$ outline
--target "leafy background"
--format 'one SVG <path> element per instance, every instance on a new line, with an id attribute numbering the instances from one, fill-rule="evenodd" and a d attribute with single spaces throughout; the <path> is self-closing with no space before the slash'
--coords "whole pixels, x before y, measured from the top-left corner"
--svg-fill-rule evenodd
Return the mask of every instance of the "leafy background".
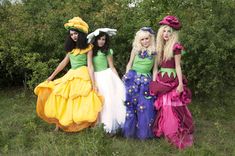
<path id="1" fill-rule="evenodd" d="M 0 84 L 9 86 L 22 84 L 31 88 L 48 77 L 58 64 L 65 54 L 63 47 L 66 34 L 63 24 L 69 19 L 75 16 L 80 16 L 90 25 L 90 32 L 100 27 L 109 27 L 118 29 L 118 35 L 112 38 L 112 47 L 115 52 L 115 65 L 122 77 L 125 67 L 129 58 L 132 42 L 136 31 L 143 26 L 151 26 L 155 30 L 159 29 L 158 21 L 167 15 L 176 15 L 181 20 L 183 27 L 181 31 L 181 42 L 186 48 L 188 52 L 183 61 L 183 69 L 188 78 L 190 87 L 196 97 L 209 97 L 218 102 L 223 103 L 223 101 L 219 101 L 223 95 L 225 88 L 234 86 L 234 69 L 235 65 L 234 61 L 235 39 L 235 20 L 234 16 L 235 4 L 235 0 L 215 0 L 211 1 L 195 0 L 146 0 L 137 2 L 128 0 L 102 0 L 98 1 L 92 0 L 45 0 L 41 1 L 35 0 L 23 0 L 19 2 L 12 3 L 7 0 L 2 0 L 0 7 L 0 32 L 1 36 L 0 41 Z M 135 7 L 130 7 L 130 3 L 135 3 Z"/>
<path id="2" fill-rule="evenodd" d="M 121 155 L 204 155 L 235 155 L 234 131 L 235 127 L 234 119 L 235 99 L 234 79 L 235 59 L 234 53 L 235 49 L 235 18 L 234 14 L 235 6 L 235 0 L 215 0 L 211 1 L 197 0 L 82 0 L 24 0 L 18 1 L 0 0 L 0 7 L 0 154 L 7 155 L 110 155 L 114 156 Z M 114 62 L 121 77 L 124 73 L 125 67 L 129 58 L 133 39 L 136 31 L 144 26 L 151 26 L 156 32 L 159 27 L 158 23 L 165 15 L 176 15 L 181 20 L 183 27 L 181 31 L 181 42 L 186 47 L 187 53 L 183 59 L 183 72 L 187 77 L 194 96 L 193 103 L 189 107 L 192 112 L 196 126 L 194 147 L 183 151 L 179 151 L 175 149 L 162 139 L 155 139 L 146 141 L 130 140 L 124 138 L 119 135 L 110 138 L 104 134 L 102 128 L 98 127 L 85 130 L 77 134 L 69 134 L 61 132 L 56 133 L 52 132 L 54 127 L 49 125 L 38 118 L 35 112 L 35 103 L 36 99 L 31 90 L 40 82 L 46 79 L 55 68 L 65 55 L 64 44 L 66 32 L 62 25 L 73 17 L 78 16 L 82 17 L 90 26 L 90 32 L 101 27 L 109 27 L 118 29 L 118 34 L 112 38 L 111 46 L 114 50 Z M 69 68 L 68 66 L 58 77 L 64 74 Z"/>

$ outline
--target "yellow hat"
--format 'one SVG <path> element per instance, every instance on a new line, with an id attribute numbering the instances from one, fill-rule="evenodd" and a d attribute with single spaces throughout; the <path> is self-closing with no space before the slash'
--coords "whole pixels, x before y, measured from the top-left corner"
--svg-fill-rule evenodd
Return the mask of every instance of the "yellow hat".
<path id="1" fill-rule="evenodd" d="M 87 34 L 88 32 L 89 27 L 88 24 L 79 17 L 75 17 L 71 19 L 68 21 L 69 22 L 64 24 L 65 29 L 69 30 L 70 29 L 76 29 Z"/>

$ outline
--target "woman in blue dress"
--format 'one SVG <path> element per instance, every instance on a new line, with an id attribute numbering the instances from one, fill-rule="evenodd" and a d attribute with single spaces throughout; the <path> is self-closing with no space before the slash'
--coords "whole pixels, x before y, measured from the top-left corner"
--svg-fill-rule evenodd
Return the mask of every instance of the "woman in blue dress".
<path id="1" fill-rule="evenodd" d="M 155 57 L 156 53 L 155 50 L 154 31 L 149 27 L 143 27 L 136 33 L 130 58 L 126 68 L 126 73 L 123 77 L 124 82 L 126 90 L 126 99 L 125 103 L 126 107 L 126 119 L 123 130 L 124 137 L 131 138 L 145 139 L 153 137 L 152 127 L 154 122 L 156 112 L 154 108 L 154 102 L 155 98 L 149 94 L 149 84 L 152 79 L 152 72 L 155 76 L 156 73 L 157 65 Z"/>

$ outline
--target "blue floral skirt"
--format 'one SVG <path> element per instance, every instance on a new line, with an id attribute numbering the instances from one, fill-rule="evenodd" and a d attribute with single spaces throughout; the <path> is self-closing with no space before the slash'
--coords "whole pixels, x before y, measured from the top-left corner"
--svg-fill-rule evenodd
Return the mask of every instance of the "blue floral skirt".
<path id="1" fill-rule="evenodd" d="M 126 93 L 126 99 L 125 103 L 126 107 L 126 118 L 123 130 L 124 137 L 130 138 L 134 138 L 145 139 L 153 137 L 153 133 L 152 129 L 156 113 L 154 106 L 155 97 L 151 96 L 149 93 L 149 84 L 151 80 L 151 77 L 146 75 L 138 74 L 133 70 L 128 70 L 130 71 L 123 76 L 123 81 L 125 85 Z"/>

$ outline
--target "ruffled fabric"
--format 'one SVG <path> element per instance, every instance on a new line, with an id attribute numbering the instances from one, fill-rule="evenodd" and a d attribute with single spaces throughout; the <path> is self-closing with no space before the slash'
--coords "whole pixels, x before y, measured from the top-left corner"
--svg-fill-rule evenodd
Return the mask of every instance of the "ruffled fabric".
<path id="1" fill-rule="evenodd" d="M 133 70 L 129 70 L 129 72 L 128 73 L 124 75 L 123 79 L 126 89 L 126 99 L 125 103 L 126 107 L 126 120 L 123 128 L 123 132 L 124 136 L 128 138 L 132 138 L 145 139 L 153 137 L 153 134 L 152 129 L 156 113 L 153 103 L 154 103 L 155 97 L 150 95 L 149 92 L 149 83 L 151 79 L 151 77 L 146 75 L 138 74 Z"/>
<path id="2" fill-rule="evenodd" d="M 156 110 L 157 108 L 158 110 L 158 115 L 155 121 L 153 131 L 154 133 L 157 137 L 164 136 L 167 140 L 178 148 L 181 149 L 192 146 L 193 142 L 193 134 L 194 128 L 193 123 L 192 116 L 190 112 L 186 106 L 190 101 L 190 99 L 186 99 L 188 98 L 182 100 L 180 94 L 174 89 L 169 93 L 159 96 L 155 103 Z"/>
<path id="3" fill-rule="evenodd" d="M 125 122 L 125 118 L 126 110 L 124 103 L 125 99 L 125 88 L 123 83 L 118 76 L 114 73 L 112 71 L 109 67 L 108 69 L 102 71 L 96 72 L 95 73 L 95 78 L 98 89 L 100 94 L 104 95 L 104 102 L 102 111 L 100 113 L 100 118 L 99 122 L 103 124 L 105 132 L 110 133 L 116 133 L 118 129 L 122 128 Z"/>
<path id="4" fill-rule="evenodd" d="M 38 97 L 37 102 L 37 112 L 38 116 L 44 120 L 49 123 L 53 123 L 55 124 L 65 131 L 70 132 L 76 132 L 88 127 L 92 125 L 96 122 L 98 115 L 102 108 L 102 97 L 93 91 L 87 67 L 83 66 L 75 70 L 69 70 L 67 74 L 66 74 L 61 78 L 49 82 L 45 81 L 37 86 L 34 91 Z"/>
<path id="5" fill-rule="evenodd" d="M 90 43 L 86 49 L 80 49 L 76 48 L 71 51 L 70 53 L 74 55 L 83 54 L 84 54 L 90 51 L 91 49 L 92 51 L 93 45 L 91 44 Z"/>
<path id="6" fill-rule="evenodd" d="M 70 29 L 76 29 L 87 34 L 88 32 L 89 27 L 88 24 L 79 17 L 75 17 L 71 19 L 68 21 L 69 22 L 64 24 L 65 29 L 69 30 Z"/>
<path id="7" fill-rule="evenodd" d="M 178 81 L 178 77 L 174 77 L 173 73 L 170 77 L 166 73 L 163 75 L 159 72 L 156 77 L 156 81 L 151 81 L 149 87 L 151 96 L 152 95 L 154 95 L 159 96 L 169 92 L 173 89 L 177 87 L 179 83 Z M 179 96 L 183 101 L 184 99 L 187 100 L 182 102 L 189 103 L 191 102 L 191 98 L 192 96 L 191 92 L 187 87 L 187 80 L 183 74 L 182 78 L 183 84 L 183 88 L 184 90 L 183 93 Z"/>
<path id="8" fill-rule="evenodd" d="M 171 27 L 176 30 L 179 30 L 181 28 L 181 24 L 177 17 L 169 15 L 167 16 L 166 16 L 158 23 L 161 25 L 167 25 Z"/>
<path id="9" fill-rule="evenodd" d="M 179 84 L 178 76 L 174 76 L 175 65 L 174 58 L 167 61 L 161 63 L 161 67 L 166 69 L 159 71 L 156 77 L 156 81 L 152 81 L 150 84 L 150 94 L 154 95 L 158 97 L 154 104 L 158 112 L 156 119 L 154 123 L 153 130 L 154 135 L 158 137 L 163 136 L 171 143 L 180 149 L 184 149 L 184 148 L 192 146 L 193 142 L 193 132 L 194 128 L 192 116 L 187 106 L 191 101 L 192 96 L 190 91 L 187 87 L 187 81 L 184 75 L 182 76 L 183 86 L 183 93 L 178 93 L 176 89 Z M 176 43 L 173 50 L 175 55 L 181 54 L 184 48 L 181 44 Z M 164 70 L 171 72 L 171 74 L 166 72 L 163 74 Z"/>
<path id="10" fill-rule="evenodd" d="M 179 43 L 175 43 L 173 47 L 174 56 L 175 55 L 182 54 L 183 56 L 186 52 L 185 51 L 185 48 L 183 47 L 184 46 Z"/>
<path id="11" fill-rule="evenodd" d="M 178 78 L 170 77 L 166 73 L 162 78 L 162 74 L 158 74 L 155 82 L 151 82 L 150 87 L 151 94 L 158 96 L 158 97 L 154 104 L 157 110 L 158 110 L 158 114 L 154 124 L 153 131 L 156 137 L 164 136 L 167 140 L 178 148 L 181 149 L 192 146 L 193 142 L 193 129 L 194 129 L 192 117 L 190 112 L 186 106 L 191 102 L 191 91 L 187 87 L 187 81 L 183 75 L 183 87 L 184 89 L 182 93 L 178 93 L 176 89 L 178 85 Z"/>

